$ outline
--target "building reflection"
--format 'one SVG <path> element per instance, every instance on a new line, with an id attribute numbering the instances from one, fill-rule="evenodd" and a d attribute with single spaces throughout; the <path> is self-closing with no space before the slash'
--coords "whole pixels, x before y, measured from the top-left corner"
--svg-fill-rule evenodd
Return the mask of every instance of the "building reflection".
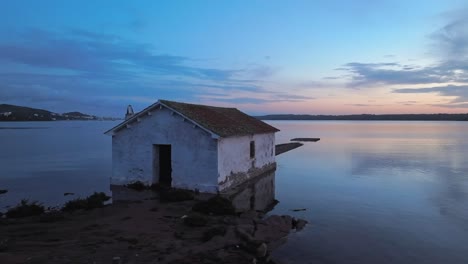
<path id="1" fill-rule="evenodd" d="M 267 212 L 272 210 L 274 206 L 277 202 L 275 199 L 275 170 L 272 170 L 254 178 L 229 191 L 221 194 L 230 199 L 238 212 L 246 211 L 251 210 Z"/>

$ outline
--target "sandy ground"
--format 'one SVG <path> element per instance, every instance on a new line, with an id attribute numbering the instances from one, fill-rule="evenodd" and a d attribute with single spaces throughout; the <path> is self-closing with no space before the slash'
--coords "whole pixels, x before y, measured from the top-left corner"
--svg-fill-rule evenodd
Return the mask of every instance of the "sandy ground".
<path id="1" fill-rule="evenodd" d="M 277 247 L 296 226 L 300 229 L 306 223 L 295 220 L 288 216 L 270 216 L 264 219 L 261 213 L 251 211 L 231 216 L 206 216 L 194 213 L 191 209 L 198 199 L 207 199 L 199 197 L 194 200 L 171 203 L 162 203 L 154 194 L 153 197 L 130 202 L 120 202 L 90 211 L 78 211 L 71 213 L 60 213 L 50 216 L 41 216 L 10 220 L 0 219 L 0 264 L 17 263 L 165 263 L 277 263 L 269 258 L 269 253 Z M 202 221 L 190 223 L 184 219 L 188 216 Z"/>

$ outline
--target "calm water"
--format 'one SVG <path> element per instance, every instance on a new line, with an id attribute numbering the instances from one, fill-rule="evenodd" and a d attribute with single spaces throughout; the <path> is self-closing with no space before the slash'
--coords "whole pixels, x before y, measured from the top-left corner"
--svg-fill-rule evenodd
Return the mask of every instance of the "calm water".
<path id="1" fill-rule="evenodd" d="M 277 136 L 280 143 L 294 137 L 321 137 L 322 141 L 307 144 L 299 149 L 278 156 L 279 167 L 276 174 L 276 197 L 280 202 L 272 213 L 286 213 L 307 219 L 311 223 L 306 229 L 290 237 L 288 243 L 276 253 L 287 263 L 426 263 L 439 263 L 464 264 L 468 262 L 468 123 L 456 122 L 301 122 L 271 122 L 283 131 Z M 293 208 L 307 208 L 307 211 L 297 213 L 288 211 Z"/>
<path id="2" fill-rule="evenodd" d="M 319 137 L 323 140 L 316 143 L 307 143 L 302 147 L 277 157 L 278 167 L 276 174 L 276 197 L 280 202 L 272 213 L 279 214 L 288 214 L 307 219 L 310 223 L 304 230 L 289 237 L 288 242 L 275 253 L 284 263 L 441 263 L 468 264 L 468 141 L 468 123 L 456 122 L 353 122 L 331 121 L 275 121 L 270 123 L 282 130 L 277 136 L 277 143 L 283 143 L 294 137 Z M 0 210 L 9 205 L 15 205 L 22 197 L 42 201 L 49 205 L 59 204 L 70 198 L 62 196 L 64 192 L 73 192 L 83 196 L 95 191 L 108 191 L 111 172 L 111 138 L 101 134 L 117 122 L 89 122 L 0 123 L 0 189 L 9 189 L 8 193 L 0 196 Z M 296 208 L 308 208 L 301 212 L 289 211 Z"/>
<path id="3" fill-rule="evenodd" d="M 71 192 L 78 196 L 86 196 L 95 191 L 102 191 L 109 193 L 110 176 L 112 172 L 111 147 L 111 137 L 104 135 L 105 131 L 119 123 L 114 121 L 58 121 L 56 122 L 0 122 L 0 189 L 9 189 L 8 193 L 0 196 L 0 211 L 5 211 L 5 206 L 11 206 L 17 204 L 23 198 L 40 201 L 49 206 L 58 206 L 74 196 L 64 196 L 64 192 Z"/>

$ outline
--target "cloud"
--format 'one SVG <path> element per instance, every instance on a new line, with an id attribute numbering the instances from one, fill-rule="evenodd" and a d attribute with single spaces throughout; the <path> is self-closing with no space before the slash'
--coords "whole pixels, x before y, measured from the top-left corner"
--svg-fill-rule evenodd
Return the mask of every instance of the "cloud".
<path id="1" fill-rule="evenodd" d="M 422 66 L 412 65 L 408 65 L 397 62 L 365 63 L 361 62 L 350 62 L 335 70 L 343 71 L 347 73 L 338 77 L 346 80 L 348 87 L 355 88 L 365 88 L 386 85 L 432 84 L 437 83 L 444 84 L 452 82 L 461 83 L 468 83 L 468 18 L 465 14 L 454 17 L 444 26 L 440 28 L 430 35 L 430 39 L 434 44 L 434 54 L 438 54 L 437 62 L 431 65 Z M 330 80 L 335 77 L 329 77 Z"/>
<path id="2" fill-rule="evenodd" d="M 451 100 L 448 104 L 440 104 L 436 106 L 441 106 L 453 108 L 459 108 L 464 107 L 463 105 L 468 103 L 468 85 L 458 85 L 460 86 L 452 85 L 448 85 L 446 86 L 435 87 L 421 88 L 407 88 L 395 89 L 391 92 L 396 93 L 436 93 L 442 96 L 455 97 L 455 98 Z"/>
<path id="3" fill-rule="evenodd" d="M 458 60 L 461 58 L 465 59 L 468 58 L 468 18 L 465 13 L 468 12 L 468 9 L 465 9 L 466 12 L 435 32 L 430 36 L 435 43 L 435 47 L 440 51 L 441 55 L 445 56 L 451 60 Z"/>
<path id="4" fill-rule="evenodd" d="M 317 98 L 312 97 L 293 94 L 285 92 L 279 92 L 269 91 L 265 93 L 260 93 L 256 94 L 246 91 L 233 91 L 229 93 L 225 93 L 220 90 L 214 91 L 201 93 L 198 97 L 205 100 L 230 103 L 231 104 L 261 104 L 265 103 L 288 102 L 302 102 L 311 100 L 315 100 Z"/>
<path id="5" fill-rule="evenodd" d="M 419 104 L 419 102 L 417 101 L 412 100 L 408 101 L 402 101 L 397 103 L 403 105 L 407 106 L 411 106 Z"/>
<path id="6" fill-rule="evenodd" d="M 362 63 L 354 62 L 344 65 L 344 68 L 339 69 L 349 72 L 351 75 L 348 87 L 357 88 L 361 88 L 372 87 L 378 85 L 420 84 L 444 83 L 451 82 L 468 82 L 468 63 L 457 61 L 447 61 L 436 65 L 418 68 L 408 66 L 393 62 L 389 63 Z"/>
<path id="7" fill-rule="evenodd" d="M 121 75 L 131 75 L 132 71 L 143 70 L 155 74 L 181 76 L 212 80 L 228 80 L 238 71 L 232 70 L 224 70 L 189 66 L 190 58 L 186 57 L 163 54 L 155 54 L 150 45 L 128 42 L 114 35 L 100 34 L 76 29 L 66 33 L 60 33 L 35 29 L 28 32 L 25 39 L 0 43 L 0 60 L 44 68 L 73 70 L 79 73 L 105 73 L 101 76 L 109 76 L 105 74 Z"/>
<path id="8" fill-rule="evenodd" d="M 278 70 L 272 67 L 264 65 L 255 65 L 255 66 L 249 69 L 248 71 L 253 78 L 259 78 L 261 79 L 269 77 L 274 75 Z"/>
<path id="9" fill-rule="evenodd" d="M 127 97 L 131 104 L 132 98 L 140 98 L 134 102 L 143 104 L 141 97 L 151 97 L 190 100 L 211 89 L 217 89 L 220 93 L 229 94 L 239 91 L 245 91 L 257 94 L 259 98 L 268 95 L 268 91 L 259 85 L 259 78 L 265 78 L 274 74 L 275 70 L 271 67 L 255 65 L 240 69 L 221 69 L 195 66 L 196 60 L 188 57 L 168 54 L 158 54 L 151 45 L 129 41 L 115 35 L 98 33 L 77 29 L 61 32 L 31 29 L 6 40 L 0 40 L 0 101 L 21 102 L 25 104 L 31 103 L 56 106 L 60 108 L 79 107 L 86 102 L 104 102 L 108 105 L 112 105 L 108 100 L 122 100 Z M 107 109 L 102 111 L 109 114 L 117 110 Z"/>
<path id="10" fill-rule="evenodd" d="M 359 107 L 370 107 L 381 106 L 385 106 L 381 104 L 346 104 L 344 105 Z"/>

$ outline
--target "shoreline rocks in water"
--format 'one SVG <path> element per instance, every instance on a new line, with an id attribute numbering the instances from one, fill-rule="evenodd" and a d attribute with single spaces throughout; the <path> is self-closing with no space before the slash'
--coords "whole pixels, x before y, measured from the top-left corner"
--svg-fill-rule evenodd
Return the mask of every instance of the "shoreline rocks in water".
<path id="1" fill-rule="evenodd" d="M 208 200 L 214 195 L 195 194 L 194 199 L 175 202 L 160 201 L 159 194 L 151 191 L 144 191 L 150 196 L 139 200 L 117 202 L 113 204 L 91 210 L 80 210 L 69 212 L 59 212 L 61 217 L 54 217 L 47 221 L 40 221 L 48 214 L 17 219 L 0 219 L 0 232 L 1 242 L 0 263 L 111 263 L 117 259 L 121 263 L 165 263 L 169 264 L 182 263 L 276 263 L 268 257 L 272 251 L 282 243 L 291 230 L 300 230 L 299 225 L 303 225 L 307 222 L 287 216 L 272 215 L 264 218 L 264 212 L 250 211 L 239 214 L 205 214 L 191 210 L 198 204 Z"/>
<path id="2" fill-rule="evenodd" d="M 316 142 L 320 140 L 320 138 L 295 138 L 291 139 L 291 141 L 295 141 L 308 142 Z"/>

